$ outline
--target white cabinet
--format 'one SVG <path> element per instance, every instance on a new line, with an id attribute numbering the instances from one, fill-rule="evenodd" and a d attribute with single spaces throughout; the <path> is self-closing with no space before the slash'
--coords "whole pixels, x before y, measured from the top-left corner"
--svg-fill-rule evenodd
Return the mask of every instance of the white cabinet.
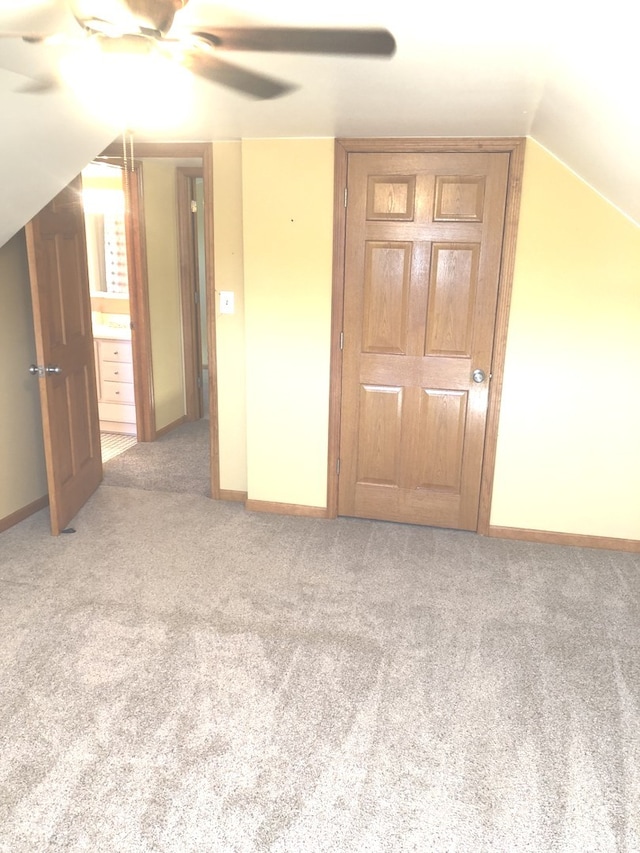
<path id="1" fill-rule="evenodd" d="M 95 356 L 99 414 L 101 431 L 136 434 L 136 421 L 131 342 L 127 340 L 96 338 L 95 343 Z"/>

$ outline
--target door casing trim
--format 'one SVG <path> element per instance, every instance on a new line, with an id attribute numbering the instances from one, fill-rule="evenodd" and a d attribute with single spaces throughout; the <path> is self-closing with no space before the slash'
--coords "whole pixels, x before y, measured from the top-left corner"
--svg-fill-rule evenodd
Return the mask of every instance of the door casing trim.
<path id="1" fill-rule="evenodd" d="M 196 376 L 202 377 L 202 363 L 200 341 L 200 329 L 197 318 L 199 312 L 194 297 L 194 285 L 196 281 L 197 263 L 195 256 L 197 240 L 197 229 L 190 206 L 192 198 L 192 182 L 194 178 L 203 178 L 202 167 L 184 167 L 180 166 L 176 168 L 177 178 L 177 213 L 179 236 L 180 283 L 183 324 L 183 354 L 185 366 L 185 393 L 186 421 L 198 420 L 203 416 L 202 395 L 202 388 L 197 385 Z"/>
<path id="2" fill-rule="evenodd" d="M 512 288 L 526 139 L 522 137 L 490 138 L 461 138 L 416 138 L 336 139 L 334 153 L 334 211 L 329 424 L 327 488 L 327 517 L 336 518 L 338 514 L 338 468 L 340 444 L 342 381 L 342 353 L 340 342 L 343 329 L 346 217 L 345 197 L 347 182 L 349 154 L 357 153 L 508 153 L 510 158 L 495 327 L 493 352 L 480 490 L 477 532 L 489 536 L 491 504 L 508 322 Z"/>

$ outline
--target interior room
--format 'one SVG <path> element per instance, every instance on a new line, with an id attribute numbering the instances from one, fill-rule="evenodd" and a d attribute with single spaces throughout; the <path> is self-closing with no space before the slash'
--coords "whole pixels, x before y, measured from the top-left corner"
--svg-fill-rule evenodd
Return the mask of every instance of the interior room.
<path id="1" fill-rule="evenodd" d="M 29 0 L 0 10 L 0 101 L 5 121 L 0 142 L 0 346 L 5 366 L 0 384 L 0 580 L 4 690 L 0 835 L 9 850 L 593 850 L 640 850 L 638 810 L 640 687 L 635 660 L 640 634 L 640 404 L 635 391 L 640 355 L 640 129 L 635 101 L 640 69 L 631 10 L 619 0 L 595 17 L 567 1 L 515 11 L 498 0 L 437 8 L 330 1 L 315 9 L 288 2 L 181 0 Z M 129 437 L 132 447 L 106 459 L 104 435 Z"/>

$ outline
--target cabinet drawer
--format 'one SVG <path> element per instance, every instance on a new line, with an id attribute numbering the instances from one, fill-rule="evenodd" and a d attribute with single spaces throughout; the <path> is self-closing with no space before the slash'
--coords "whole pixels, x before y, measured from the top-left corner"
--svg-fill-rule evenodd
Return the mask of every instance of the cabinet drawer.
<path id="1" fill-rule="evenodd" d="M 133 404 L 135 402 L 133 385 L 129 383 L 113 381 L 103 381 L 101 384 L 101 399 L 106 402 L 123 403 Z"/>
<path id="2" fill-rule="evenodd" d="M 101 361 L 100 366 L 100 376 L 103 381 L 133 383 L 133 369 L 131 363 L 123 363 L 111 361 Z"/>
<path id="3" fill-rule="evenodd" d="M 109 421 L 136 424 L 136 418 L 135 407 L 132 405 L 125 405 L 118 403 L 101 403 L 98 405 L 100 421 Z"/>
<path id="4" fill-rule="evenodd" d="M 117 341 L 97 340 L 98 352 L 98 359 L 100 363 L 105 361 L 118 362 L 132 362 L 132 350 L 130 341 Z"/>

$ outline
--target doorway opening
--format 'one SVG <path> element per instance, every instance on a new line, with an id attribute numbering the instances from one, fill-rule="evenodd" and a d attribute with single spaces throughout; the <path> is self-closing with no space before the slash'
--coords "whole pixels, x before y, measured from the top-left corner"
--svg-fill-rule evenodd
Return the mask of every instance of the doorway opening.
<path id="1" fill-rule="evenodd" d="M 134 445 L 137 437 L 133 360 L 131 341 L 132 328 L 129 289 L 125 211 L 126 207 L 124 177 L 122 168 L 114 164 L 93 162 L 82 171 L 82 188 L 87 254 L 87 259 L 98 405 L 103 463 Z"/>
<path id="2" fill-rule="evenodd" d="M 328 516 L 347 515 L 488 532 L 510 291 L 513 272 L 524 146 L 523 139 L 442 139 L 336 140 L 333 307 L 328 495 Z"/>
<path id="3" fill-rule="evenodd" d="M 207 321 L 207 271 L 205 237 L 205 194 L 202 162 L 193 158 L 186 160 L 140 158 L 133 174 L 125 172 L 122 164 L 107 156 L 92 162 L 82 173 L 91 306 L 103 463 L 141 441 L 152 441 L 183 423 L 209 417 L 210 391 Z M 145 200 L 148 196 L 153 206 L 150 212 Z"/>

